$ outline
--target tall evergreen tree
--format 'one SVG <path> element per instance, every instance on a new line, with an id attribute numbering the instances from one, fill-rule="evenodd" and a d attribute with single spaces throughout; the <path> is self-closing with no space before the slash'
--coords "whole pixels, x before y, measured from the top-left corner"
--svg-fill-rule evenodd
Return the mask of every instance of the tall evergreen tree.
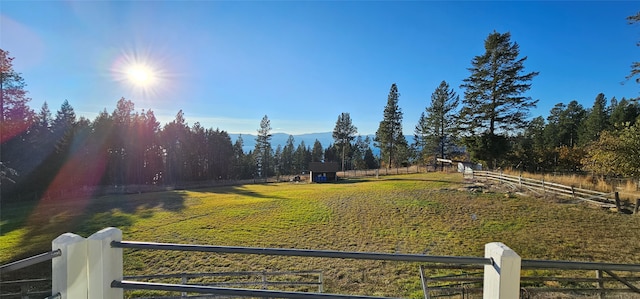
<path id="1" fill-rule="evenodd" d="M 233 163 L 235 171 L 233 173 L 233 178 L 238 179 L 248 179 L 252 178 L 255 173 L 255 164 L 252 157 L 252 153 L 245 154 L 243 148 L 244 142 L 241 134 L 236 140 L 233 146 Z"/>
<path id="2" fill-rule="evenodd" d="M 597 96 L 592 107 L 589 111 L 583 123 L 579 132 L 580 134 L 579 140 L 581 145 L 585 145 L 586 143 L 594 141 L 598 139 L 602 131 L 608 128 L 608 122 L 609 116 L 607 112 L 607 101 L 605 95 L 601 93 L 597 95 Z"/>
<path id="3" fill-rule="evenodd" d="M 336 147 L 332 144 L 331 144 L 325 149 L 324 154 L 324 161 L 327 162 L 337 162 L 339 158 L 338 159 L 338 155 Z"/>
<path id="4" fill-rule="evenodd" d="M 278 144 L 275 151 L 273 159 L 273 163 L 275 166 L 275 173 L 278 177 L 283 174 L 282 170 L 283 168 L 283 164 L 282 153 L 283 149 L 281 145 L 279 144 Z"/>
<path id="5" fill-rule="evenodd" d="M 520 51 L 517 43 L 511 41 L 511 36 L 509 32 L 503 34 L 493 31 L 485 41 L 485 54 L 474 57 L 472 61 L 471 74 L 460 87 L 465 88 L 464 105 L 461 112 L 461 127 L 467 131 L 466 141 L 467 145 L 476 158 L 487 162 L 490 168 L 494 167 L 494 162 L 505 153 L 507 131 L 524 128 L 529 109 L 536 106 L 537 101 L 522 95 L 531 88 L 530 82 L 539 72 L 524 73 L 524 63 L 528 57 L 519 58 Z"/>
<path id="6" fill-rule="evenodd" d="M 394 165 L 399 165 L 402 161 L 397 155 L 402 152 L 406 152 L 407 148 L 407 144 L 402 129 L 402 122 L 403 114 L 398 104 L 399 96 L 397 85 L 394 82 L 391 86 L 388 96 L 387 103 L 384 110 L 383 119 L 380 123 L 375 135 L 376 146 L 380 148 L 382 156 L 386 161 L 387 167 L 390 168 Z"/>
<path id="7" fill-rule="evenodd" d="M 611 114 L 609 120 L 610 124 L 614 127 L 621 126 L 627 123 L 633 125 L 640 114 L 640 107 L 637 100 L 630 101 L 623 97 L 616 105 L 611 108 Z"/>
<path id="8" fill-rule="evenodd" d="M 357 129 L 352 123 L 349 113 L 342 112 L 339 116 L 334 129 L 332 135 L 335 141 L 335 145 L 340 148 L 342 159 L 341 157 L 342 172 L 345 168 L 346 151 L 349 149 L 357 131 Z"/>
<path id="9" fill-rule="evenodd" d="M 314 142 L 313 149 L 312 147 L 311 158 L 312 156 L 311 162 L 322 162 L 323 160 L 323 148 L 321 143 L 317 138 Z"/>
<path id="10" fill-rule="evenodd" d="M 139 174 L 138 183 L 147 184 L 157 183 L 163 170 L 163 153 L 162 148 L 159 142 L 160 124 L 152 110 L 143 110 L 141 114 L 137 117 L 135 126 L 138 133 L 136 139 L 136 143 L 138 143 L 138 152 L 135 154 L 142 160 L 138 162 L 138 165 Z"/>
<path id="11" fill-rule="evenodd" d="M 294 162 L 295 143 L 295 139 L 293 135 L 289 135 L 284 147 L 283 148 L 282 156 L 283 172 L 285 174 L 294 174 L 293 164 Z"/>
<path id="12" fill-rule="evenodd" d="M 76 115 L 74 109 L 66 99 L 62 104 L 60 108 L 57 112 L 52 124 L 52 129 L 57 140 L 57 151 L 61 153 L 66 151 L 72 140 L 73 136 L 73 128 L 76 122 Z"/>
<path id="13" fill-rule="evenodd" d="M 174 120 L 166 124 L 163 129 L 161 135 L 163 149 L 166 149 L 166 158 L 165 183 L 172 184 L 180 183 L 185 180 L 185 175 L 187 170 L 185 166 L 186 158 L 185 152 L 188 149 L 184 147 L 188 144 L 189 139 L 188 138 L 190 131 L 189 127 L 185 120 L 183 111 L 181 109 L 176 115 Z"/>
<path id="14" fill-rule="evenodd" d="M 258 134 L 256 138 L 256 143 L 254 153 L 258 169 L 258 177 L 265 177 L 269 175 L 271 166 L 269 161 L 272 155 L 272 150 L 270 141 L 272 136 L 270 132 L 272 128 L 271 129 L 270 120 L 266 114 L 262 119 L 260 123 L 260 128 L 257 130 Z"/>
<path id="15" fill-rule="evenodd" d="M 640 62 L 635 61 L 637 62 L 633 62 L 632 61 L 630 74 L 627 76 L 627 80 L 632 79 L 630 78 L 639 77 L 634 80 L 638 83 L 640 83 L 640 77 L 637 76 L 640 75 Z M 640 22 L 640 12 L 635 13 L 637 14 L 627 17 L 627 20 L 629 24 L 636 24 L 634 23 Z M 635 45 L 640 46 L 640 42 L 639 42 Z"/>
<path id="16" fill-rule="evenodd" d="M 545 128 L 545 135 L 546 143 L 550 148 L 563 147 L 561 146 L 573 147 L 578 144 L 579 138 L 579 131 L 584 121 L 586 114 L 586 110 L 577 101 L 573 100 L 567 105 L 560 103 L 557 104 L 551 109 L 550 114 L 547 118 L 548 125 Z"/>
<path id="17" fill-rule="evenodd" d="M 308 170 L 309 162 L 311 162 L 311 152 L 306 146 L 304 141 L 301 141 L 296 150 L 294 154 L 294 161 L 293 165 L 295 172 L 295 173 L 299 173 L 305 170 Z"/>
<path id="18" fill-rule="evenodd" d="M 35 119 L 35 123 L 39 130 L 50 130 L 53 122 L 52 115 L 48 105 L 47 102 L 44 102 L 39 113 L 37 114 Z"/>
<path id="19" fill-rule="evenodd" d="M 457 123 L 456 112 L 459 102 L 459 98 L 446 82 L 443 80 L 432 94 L 430 104 L 421 115 L 419 121 L 414 130 L 414 142 L 419 152 L 419 158 L 423 159 L 430 156 L 445 158 L 449 157 L 455 150 L 455 143 L 457 132 Z"/>
<path id="20" fill-rule="evenodd" d="M 8 51 L 0 49 L 0 143 L 4 143 L 8 140 L 20 134 L 24 133 L 31 124 L 34 116 L 34 112 L 28 105 L 31 99 L 27 95 L 26 84 L 20 73 L 16 72 L 13 68 L 13 58 Z"/>

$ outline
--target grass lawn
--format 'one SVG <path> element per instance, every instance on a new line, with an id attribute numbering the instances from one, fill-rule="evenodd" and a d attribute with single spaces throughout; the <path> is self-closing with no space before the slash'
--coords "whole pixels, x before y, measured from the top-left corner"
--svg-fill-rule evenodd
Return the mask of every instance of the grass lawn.
<path id="1" fill-rule="evenodd" d="M 31 205 L 1 206 L 0 264 L 49 250 L 52 239 L 65 232 L 72 232 L 86 237 L 108 225 L 123 229 L 124 240 L 174 243 L 377 252 L 467 256 L 483 256 L 485 243 L 496 241 L 505 243 L 526 259 L 538 259 L 640 263 L 640 217 L 613 213 L 582 205 L 559 204 L 551 200 L 511 197 L 496 193 L 474 193 L 459 190 L 463 180 L 459 174 L 431 173 L 385 177 L 380 179 L 349 180 L 336 184 L 277 183 L 115 196 L 61 202 L 43 202 Z M 324 270 L 325 292 L 409 297 L 422 298 L 417 264 L 406 263 L 313 258 L 305 258 L 125 250 L 125 275 L 192 272 Z"/>

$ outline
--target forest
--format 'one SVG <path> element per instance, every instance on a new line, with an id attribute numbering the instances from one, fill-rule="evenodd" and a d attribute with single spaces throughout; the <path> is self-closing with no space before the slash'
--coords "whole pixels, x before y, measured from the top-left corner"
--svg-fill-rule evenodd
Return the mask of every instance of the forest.
<path id="1" fill-rule="evenodd" d="M 178 111 L 174 120 L 161 126 L 152 109 L 137 110 L 133 101 L 123 98 L 119 99 L 113 111 L 102 110 L 94 120 L 76 116 L 73 106 L 67 100 L 53 113 L 45 102 L 38 111 L 31 108 L 25 80 L 13 67 L 11 53 L 0 48 L 1 77 L 0 96 L 1 133 L 0 174 L 3 200 L 10 200 L 19 194 L 21 198 L 36 198 L 46 192 L 103 186 L 146 185 L 173 186 L 197 181 L 250 179 L 296 174 L 307 170 L 309 162 L 333 161 L 341 163 L 342 170 L 405 166 L 415 164 L 434 164 L 437 158 L 478 162 L 491 169 L 500 168 L 536 172 L 588 173 L 601 176 L 640 177 L 640 104 L 637 98 L 608 98 L 602 93 L 595 95 L 592 107 L 584 107 L 576 101 L 556 104 L 546 117 L 530 117 L 529 111 L 538 101 L 525 96 L 538 72 L 525 72 L 526 57 L 521 57 L 518 43 L 511 41 L 511 33 L 492 32 L 485 41 L 486 52 L 472 59 L 469 76 L 460 87 L 464 92 L 461 98 L 444 80 L 437 86 L 415 126 L 413 140 L 408 140 L 403 133 L 403 114 L 399 102 L 399 88 L 392 83 L 373 144 L 379 149 L 380 156 L 374 155 L 369 138 L 360 136 L 347 111 L 339 114 L 333 132 L 334 144 L 322 145 L 318 140 L 312 145 L 296 144 L 292 135 L 284 146 L 271 146 L 271 122 L 266 114 L 259 123 L 253 151 L 244 152 L 242 136 L 233 143 L 227 131 L 202 127 L 200 123 L 188 124 L 182 111 Z M 637 77 L 640 66 L 634 63 L 629 78 Z M 631 23 L 640 19 L 640 13 L 629 18 Z"/>

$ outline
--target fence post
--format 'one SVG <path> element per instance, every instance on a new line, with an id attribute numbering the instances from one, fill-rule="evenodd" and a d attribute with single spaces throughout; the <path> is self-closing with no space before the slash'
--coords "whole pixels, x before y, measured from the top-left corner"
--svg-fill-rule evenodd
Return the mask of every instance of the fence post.
<path id="1" fill-rule="evenodd" d="M 614 194 L 615 203 L 616 207 L 618 213 L 622 213 L 620 200 L 619 193 L 617 191 Z"/>
<path id="2" fill-rule="evenodd" d="M 637 199 L 636 200 L 636 201 L 634 209 L 634 213 L 636 216 L 639 212 L 640 204 L 640 198 L 639 198 Z"/>
<path id="3" fill-rule="evenodd" d="M 514 251 L 502 243 L 496 242 L 485 244 L 485 257 L 493 259 L 492 265 L 484 265 L 484 275 L 483 298 L 488 299 L 508 299 L 519 298 L 520 290 L 521 257 Z"/>
<path id="4" fill-rule="evenodd" d="M 266 273 L 264 270 L 262 273 L 261 271 L 262 285 L 262 289 L 264 290 L 268 289 L 268 285 L 267 280 Z"/>
<path id="5" fill-rule="evenodd" d="M 60 293 L 60 299 L 89 299 L 87 289 L 88 284 L 87 279 L 87 268 L 86 264 L 87 250 L 87 244 L 86 239 L 78 235 L 70 233 L 66 233 L 61 235 L 52 241 L 52 250 L 61 250 L 62 255 L 52 260 L 52 294 Z"/>
<path id="6" fill-rule="evenodd" d="M 111 248 L 111 241 L 122 241 L 122 230 L 112 227 L 108 227 L 97 232 L 87 238 L 88 297 L 92 299 L 123 299 L 123 288 L 112 288 L 110 283 L 114 280 L 123 280 L 123 257 L 122 248 Z"/>
<path id="7" fill-rule="evenodd" d="M 520 174 L 519 177 L 519 188 L 522 189 L 522 174 Z"/>
<path id="8" fill-rule="evenodd" d="M 604 290 L 604 286 L 603 275 L 602 270 L 596 270 L 596 277 L 598 281 L 597 283 L 598 285 L 598 289 L 603 290 Z M 604 291 L 600 291 L 599 293 L 599 297 L 600 299 L 604 299 L 605 297 L 605 293 Z"/>
<path id="9" fill-rule="evenodd" d="M 188 279 L 187 276 L 182 276 L 181 278 L 181 282 L 184 286 L 185 285 L 188 283 Z M 182 292 L 181 295 L 182 298 L 187 298 L 187 292 Z"/>

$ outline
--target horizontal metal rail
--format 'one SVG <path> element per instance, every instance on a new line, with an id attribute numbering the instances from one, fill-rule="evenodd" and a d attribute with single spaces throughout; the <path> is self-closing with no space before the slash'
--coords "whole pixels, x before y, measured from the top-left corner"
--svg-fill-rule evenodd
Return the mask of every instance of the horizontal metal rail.
<path id="1" fill-rule="evenodd" d="M 0 285 L 20 284 L 38 283 L 41 282 L 48 282 L 51 280 L 49 279 L 44 278 L 40 278 L 38 279 L 26 279 L 22 280 L 6 281 L 0 281 Z"/>
<path id="2" fill-rule="evenodd" d="M 619 280 L 615 278 L 611 277 L 595 278 L 573 277 L 545 277 L 527 276 L 523 276 L 520 280 L 522 285 L 522 282 L 547 282 L 551 281 L 562 282 L 585 282 L 589 283 L 606 282 L 619 282 Z M 466 277 L 447 276 L 443 277 L 429 277 L 427 280 L 430 282 L 482 282 L 484 278 L 482 277 Z M 640 277 L 621 277 L 626 281 L 633 281 L 635 282 L 640 281 Z"/>
<path id="3" fill-rule="evenodd" d="M 59 292 L 57 293 L 45 298 L 46 299 L 58 299 L 62 298 L 61 292 L 60 294 Z"/>
<path id="4" fill-rule="evenodd" d="M 112 241 L 111 246 L 115 248 L 145 249 L 152 250 L 189 251 L 221 253 L 248 254 L 311 257 L 358 259 L 374 260 L 435 263 L 461 264 L 492 265 L 493 261 L 489 258 L 479 257 L 434 256 L 414 254 L 394 254 L 380 253 L 358 252 L 348 252 L 325 250 L 313 250 L 291 249 L 241 247 L 223 246 L 198 245 L 182 244 L 176 244 L 128 241 Z"/>
<path id="5" fill-rule="evenodd" d="M 296 276 L 309 276 L 313 275 L 318 276 L 324 273 L 321 271 L 315 270 L 313 271 L 280 271 L 276 272 L 258 271 L 225 272 L 215 272 L 193 273 L 158 274 L 148 275 L 125 276 L 124 279 L 126 280 L 137 279 L 147 279 L 170 278 L 191 278 L 214 277 L 222 277 L 245 276 L 283 276 L 287 275 Z"/>
<path id="6" fill-rule="evenodd" d="M 492 259 L 481 257 L 432 256 L 428 255 L 410 254 L 397 254 L 381 253 L 359 252 L 348 252 L 325 250 L 310 250 L 294 249 L 264 248 L 220 246 L 143 242 L 125 241 L 112 241 L 111 246 L 117 248 L 181 251 L 192 251 L 222 253 L 249 254 L 291 256 L 337 258 L 415 262 L 438 263 L 470 265 L 492 265 Z M 624 264 L 593 262 L 561 261 L 535 260 L 522 259 L 521 263 L 522 269 L 529 269 L 533 268 L 542 269 L 587 270 L 598 270 L 621 271 L 640 272 L 640 264 Z"/>
<path id="7" fill-rule="evenodd" d="M 640 264 L 618 264 L 612 263 L 590 262 L 562 261 L 534 260 L 528 260 L 524 259 L 520 261 L 522 269 L 552 269 L 575 270 L 597 270 L 620 271 L 640 272 Z"/>
<path id="8" fill-rule="evenodd" d="M 48 261 L 53 259 L 53 258 L 61 256 L 62 253 L 60 249 L 56 249 L 58 250 L 51 251 L 27 258 L 3 265 L 0 266 L 0 275 L 6 273 L 24 268 L 32 265 Z"/>
<path id="9" fill-rule="evenodd" d="M 598 293 L 602 292 L 609 293 L 629 293 L 634 292 L 630 289 L 614 288 L 573 288 L 551 287 L 523 287 L 520 289 L 527 292 L 536 293 L 544 293 L 551 292 L 568 293 L 572 292 L 585 293 Z M 482 288 L 466 287 L 444 287 L 440 288 L 434 287 L 430 289 L 434 291 L 447 292 L 458 292 L 451 295 L 459 295 L 459 292 L 464 291 L 468 293 L 480 293 L 484 290 Z M 440 297 L 438 296 L 431 296 L 434 297 Z"/>
<path id="10" fill-rule="evenodd" d="M 136 282 L 134 281 L 120 281 L 114 280 L 111 284 L 111 288 L 121 288 L 127 290 L 154 290 L 180 292 L 202 293 L 219 295 L 223 296 L 244 297 L 282 298 L 295 299 L 383 299 L 389 299 L 389 297 L 358 296 L 321 293 L 292 292 L 265 290 L 226 288 L 203 286 L 172 284 Z"/>

